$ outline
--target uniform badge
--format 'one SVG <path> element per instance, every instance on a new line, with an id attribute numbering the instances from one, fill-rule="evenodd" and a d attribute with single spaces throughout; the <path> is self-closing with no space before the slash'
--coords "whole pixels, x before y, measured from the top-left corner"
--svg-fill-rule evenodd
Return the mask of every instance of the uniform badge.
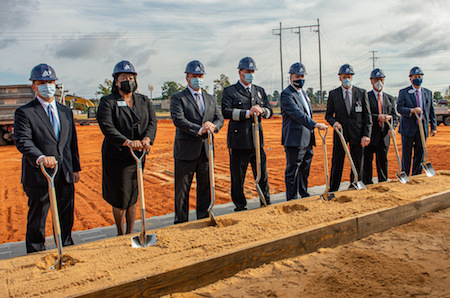
<path id="1" fill-rule="evenodd" d="M 260 99 L 262 99 L 262 96 L 260 92 L 259 93 L 259 90 L 257 94 Z"/>

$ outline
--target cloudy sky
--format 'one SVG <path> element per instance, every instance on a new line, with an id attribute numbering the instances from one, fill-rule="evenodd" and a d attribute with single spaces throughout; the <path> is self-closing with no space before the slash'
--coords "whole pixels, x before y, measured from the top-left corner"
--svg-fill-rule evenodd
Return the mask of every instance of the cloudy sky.
<path id="1" fill-rule="evenodd" d="M 290 27 L 316 25 L 319 17 L 322 58 L 323 89 L 329 91 L 339 85 L 337 74 L 340 64 L 349 63 L 355 68 L 354 85 L 370 89 L 369 75 L 372 68 L 372 51 L 377 51 L 375 65 L 383 69 L 387 75 L 385 91 L 397 96 L 399 88 L 407 87 L 409 69 L 417 65 L 425 71 L 424 86 L 434 91 L 445 92 L 450 83 L 450 0 L 391 0 L 369 1 L 335 0 L 295 0 L 261 1 L 209 0 L 184 1 L 78 0 L 0 0 L 0 84 L 27 84 L 32 66 L 46 62 L 54 67 L 61 83 L 72 93 L 94 99 L 98 85 L 111 76 L 114 65 L 121 60 L 131 60 L 138 72 L 138 81 L 141 93 L 149 94 L 148 83 L 154 86 L 153 97 L 160 96 L 162 83 L 171 80 L 185 84 L 184 67 L 190 60 L 199 59 L 206 67 L 205 83 L 212 92 L 215 79 L 222 74 L 229 76 L 232 83 L 237 82 L 237 61 L 246 56 L 254 57 L 258 67 L 255 83 L 265 88 L 268 94 L 281 89 L 279 36 L 273 34 L 273 29 Z M 308 71 L 306 87 L 319 88 L 318 33 L 304 27 L 301 31 L 302 43 L 302 59 Z M 299 60 L 299 37 L 295 30 L 282 30 L 284 80 L 287 86 L 289 66 Z"/>

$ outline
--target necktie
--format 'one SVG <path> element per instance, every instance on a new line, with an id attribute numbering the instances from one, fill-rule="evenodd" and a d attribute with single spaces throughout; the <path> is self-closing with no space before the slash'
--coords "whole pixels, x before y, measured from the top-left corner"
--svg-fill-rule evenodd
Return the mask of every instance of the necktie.
<path id="1" fill-rule="evenodd" d="M 422 108 L 419 96 L 419 91 L 417 90 L 415 91 L 416 99 L 416 106 L 421 108 L 422 110 Z M 419 114 L 420 118 L 422 118 L 422 114 L 421 113 Z"/>
<path id="2" fill-rule="evenodd" d="M 250 87 L 247 87 L 246 89 L 248 94 L 251 94 Z"/>
<path id="3" fill-rule="evenodd" d="M 351 106 L 348 91 L 345 91 L 345 103 L 347 110 L 348 115 L 350 115 L 351 111 Z"/>
<path id="4" fill-rule="evenodd" d="M 201 113 L 203 116 L 204 111 L 203 107 L 203 103 L 201 97 L 199 93 L 195 93 L 196 98 L 196 102 Z"/>
<path id="5" fill-rule="evenodd" d="M 378 109 L 380 116 L 382 113 L 382 102 L 381 95 L 382 94 L 378 93 Z M 381 128 L 382 126 L 382 122 L 379 121 L 378 123 Z"/>
<path id="6" fill-rule="evenodd" d="M 60 132 L 58 123 L 57 123 L 55 115 L 53 113 L 52 107 L 49 103 L 48 107 L 47 112 L 48 110 L 48 116 L 52 126 L 57 139 L 59 139 L 59 132 Z"/>

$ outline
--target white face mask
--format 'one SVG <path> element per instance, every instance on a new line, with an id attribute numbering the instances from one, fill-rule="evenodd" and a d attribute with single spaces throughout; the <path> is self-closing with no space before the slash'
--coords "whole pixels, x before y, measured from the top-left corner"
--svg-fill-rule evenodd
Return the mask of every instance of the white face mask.
<path id="1" fill-rule="evenodd" d="M 374 84 L 374 88 L 378 91 L 381 91 L 383 88 L 383 82 L 382 84 L 381 80 L 379 80 Z"/>

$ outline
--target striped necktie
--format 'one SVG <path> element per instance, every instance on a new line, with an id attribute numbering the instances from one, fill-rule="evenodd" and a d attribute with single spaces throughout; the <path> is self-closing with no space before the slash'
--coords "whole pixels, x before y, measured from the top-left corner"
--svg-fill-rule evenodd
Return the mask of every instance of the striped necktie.
<path id="1" fill-rule="evenodd" d="M 60 129 L 55 116 L 53 112 L 52 106 L 49 103 L 47 111 L 49 119 L 53 128 L 53 130 L 57 139 L 59 140 L 59 137 Z"/>

